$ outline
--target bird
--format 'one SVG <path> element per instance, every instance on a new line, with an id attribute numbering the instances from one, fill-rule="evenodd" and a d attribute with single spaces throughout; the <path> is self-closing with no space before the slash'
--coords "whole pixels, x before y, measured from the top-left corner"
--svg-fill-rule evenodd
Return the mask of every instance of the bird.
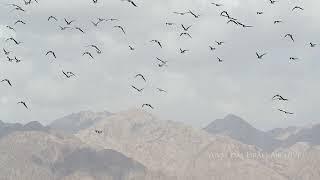
<path id="1" fill-rule="evenodd" d="M 232 19 L 229 19 L 227 23 L 228 24 L 232 22 L 233 23 L 236 25 L 238 25 L 240 24 L 236 21 Z"/>
<path id="2" fill-rule="evenodd" d="M 284 36 L 285 38 L 288 37 L 294 42 L 295 41 L 292 34 L 287 34 Z"/>
<path id="3" fill-rule="evenodd" d="M 271 4 L 276 4 L 274 3 L 279 2 L 274 0 L 269 0 Z"/>
<path id="4" fill-rule="evenodd" d="M 21 7 L 15 4 L 7 4 L 12 6 L 14 7 L 13 11 L 14 10 L 25 12 L 25 10 Z"/>
<path id="5" fill-rule="evenodd" d="M 143 108 L 146 106 L 152 109 L 154 109 L 154 107 L 150 104 L 143 104 L 142 107 Z"/>
<path id="6" fill-rule="evenodd" d="M 260 11 L 255 14 L 259 15 L 262 15 L 264 13 Z"/>
<path id="7" fill-rule="evenodd" d="M 282 21 L 280 20 L 276 20 L 275 19 L 274 24 L 282 23 Z"/>
<path id="8" fill-rule="evenodd" d="M 6 25 L 7 28 L 13 31 L 14 31 L 16 30 L 12 27 L 8 25 Z"/>
<path id="9" fill-rule="evenodd" d="M 135 50 L 135 48 L 130 45 L 129 46 L 129 47 L 131 51 Z"/>
<path id="10" fill-rule="evenodd" d="M 90 52 L 86 51 L 87 52 L 84 52 L 82 56 L 87 55 L 91 57 L 93 60 L 94 58 Z"/>
<path id="11" fill-rule="evenodd" d="M 166 22 L 166 26 L 170 26 L 175 25 L 175 23 Z"/>
<path id="12" fill-rule="evenodd" d="M 126 1 L 132 4 L 133 6 L 138 7 L 132 0 L 123 0 L 121 1 Z"/>
<path id="13" fill-rule="evenodd" d="M 212 2 L 211 4 L 215 5 L 217 7 L 223 6 L 224 5 L 220 4 Z"/>
<path id="14" fill-rule="evenodd" d="M 201 16 L 199 15 L 194 14 L 190 9 L 188 12 L 189 13 L 195 17 L 195 18 L 199 18 Z"/>
<path id="15" fill-rule="evenodd" d="M 101 130 L 95 130 L 95 133 L 100 134 L 102 134 L 103 131 Z M 96 1 L 97 1 L 98 0 L 96 0 Z"/>
<path id="16" fill-rule="evenodd" d="M 135 74 L 135 78 L 140 77 L 146 82 L 146 81 L 145 77 L 141 74 L 137 74 L 136 76 Z"/>
<path id="17" fill-rule="evenodd" d="M 72 25 L 70 24 L 76 21 L 74 20 L 68 21 L 65 17 L 64 20 L 67 24 L 68 25 Z"/>
<path id="18" fill-rule="evenodd" d="M 9 57 L 8 55 L 7 58 L 10 63 L 11 62 L 15 59 Z"/>
<path id="19" fill-rule="evenodd" d="M 180 37 L 184 35 L 188 36 L 188 37 L 192 38 L 190 34 L 186 32 L 184 32 L 180 34 Z"/>
<path id="20" fill-rule="evenodd" d="M 50 21 L 52 19 L 56 21 L 58 21 L 58 19 L 54 16 L 48 16 L 50 17 L 46 20 Z"/>
<path id="21" fill-rule="evenodd" d="M 99 0 L 93 0 L 93 2 L 95 5 L 98 1 Z"/>
<path id="22" fill-rule="evenodd" d="M 3 48 L 4 53 L 5 55 L 9 55 L 10 53 L 10 51 L 7 51 L 7 50 Z"/>
<path id="23" fill-rule="evenodd" d="M 310 42 L 309 45 L 310 43 L 310 47 L 315 47 L 317 44 Z"/>
<path id="24" fill-rule="evenodd" d="M 288 59 L 293 60 L 298 60 L 300 58 L 295 57 L 291 57 Z"/>
<path id="25" fill-rule="evenodd" d="M 23 101 L 21 101 L 16 104 L 21 104 L 27 109 L 29 109 L 25 102 Z"/>
<path id="26" fill-rule="evenodd" d="M 79 27 L 75 27 L 75 29 L 83 33 L 84 35 L 85 32 Z"/>
<path id="27" fill-rule="evenodd" d="M 159 88 L 156 89 L 160 92 L 164 92 L 167 93 L 167 91 L 163 89 Z"/>
<path id="28" fill-rule="evenodd" d="M 17 62 L 15 63 L 20 63 L 21 61 L 21 59 L 19 59 L 16 57 L 13 59 Z"/>
<path id="29" fill-rule="evenodd" d="M 140 89 L 132 85 L 130 86 L 139 92 L 141 92 L 145 89 L 143 88 Z"/>
<path id="30" fill-rule="evenodd" d="M 86 47 L 93 47 L 99 55 L 100 54 L 103 52 L 95 45 L 89 45 Z"/>
<path id="31" fill-rule="evenodd" d="M 9 38 L 8 39 L 7 37 L 6 42 L 11 41 L 12 41 L 17 45 L 21 44 L 22 42 L 16 40 L 12 37 Z"/>
<path id="32" fill-rule="evenodd" d="M 180 48 L 180 53 L 183 54 L 189 51 L 189 50 L 186 49 L 184 50 Z"/>
<path id="33" fill-rule="evenodd" d="M 174 14 L 183 15 L 187 14 L 187 12 L 173 12 Z"/>
<path id="34" fill-rule="evenodd" d="M 25 22 L 21 20 L 17 20 L 14 24 L 15 25 L 19 23 L 24 24 L 25 26 L 26 23 Z"/>
<path id="35" fill-rule="evenodd" d="M 121 29 L 124 34 L 126 34 L 126 33 L 123 27 L 121 26 L 114 26 L 114 28 L 118 28 Z"/>
<path id="36" fill-rule="evenodd" d="M 98 25 L 101 21 L 96 22 L 96 23 L 93 21 L 90 22 L 96 27 L 98 26 Z"/>
<path id="37" fill-rule="evenodd" d="M 218 62 L 223 62 L 223 60 L 218 57 L 217 56 Z"/>
<path id="38" fill-rule="evenodd" d="M 12 87 L 12 85 L 10 81 L 11 80 L 6 79 L 2 79 L 4 80 L 1 80 L 1 82 L 7 82 L 9 85 L 10 86 Z"/>
<path id="39" fill-rule="evenodd" d="M 282 96 L 278 94 L 272 97 L 274 98 L 271 99 L 275 100 L 288 101 L 288 99 L 282 97 Z"/>
<path id="40" fill-rule="evenodd" d="M 120 21 L 118 19 L 112 18 L 108 18 L 110 19 L 106 19 L 105 21 Z"/>
<path id="41" fill-rule="evenodd" d="M 46 52 L 46 57 L 48 54 L 52 54 L 53 57 L 56 58 L 55 51 L 54 53 L 51 49 L 50 51 Z"/>
<path id="42" fill-rule="evenodd" d="M 209 46 L 210 50 L 212 51 L 216 50 L 216 48 L 212 46 Z"/>
<path id="43" fill-rule="evenodd" d="M 62 69 L 62 73 L 68 78 L 73 77 L 71 76 L 75 76 L 76 75 L 72 72 L 64 72 Z"/>
<path id="44" fill-rule="evenodd" d="M 293 11 L 297 9 L 301 10 L 305 10 L 303 8 L 299 6 L 295 6 L 292 10 Z"/>
<path id="45" fill-rule="evenodd" d="M 188 26 L 189 27 L 185 27 L 182 23 L 181 25 L 184 30 L 184 31 L 188 31 L 189 29 L 192 25 Z"/>
<path id="46" fill-rule="evenodd" d="M 238 19 L 233 18 L 229 15 L 227 11 L 222 11 L 220 14 L 220 16 L 227 17 L 229 19 L 231 19 L 236 21 Z"/>
<path id="47" fill-rule="evenodd" d="M 268 53 L 258 54 L 258 52 L 256 52 L 257 57 L 258 59 L 262 59 L 263 57 L 264 56 Z"/>
<path id="48" fill-rule="evenodd" d="M 290 112 L 280 109 L 278 109 L 279 111 L 285 113 L 286 114 L 290 114 L 290 115 L 295 113 Z"/>
<path id="49" fill-rule="evenodd" d="M 165 64 L 169 61 L 165 61 L 157 57 L 155 58 L 163 64 Z"/>
<path id="50" fill-rule="evenodd" d="M 157 43 L 160 47 L 161 49 L 162 47 L 162 45 L 160 41 L 156 40 L 152 40 L 149 42 L 152 42 Z"/>
<path id="51" fill-rule="evenodd" d="M 73 29 L 71 27 L 65 26 L 66 27 L 59 26 L 62 31 L 68 29 Z"/>
<path id="52" fill-rule="evenodd" d="M 217 44 L 218 45 L 220 46 L 224 44 L 224 42 L 222 41 L 215 41 Z"/>
<path id="53" fill-rule="evenodd" d="M 252 26 L 243 24 L 239 22 L 237 22 L 238 24 L 239 25 L 245 28 L 254 27 Z"/>

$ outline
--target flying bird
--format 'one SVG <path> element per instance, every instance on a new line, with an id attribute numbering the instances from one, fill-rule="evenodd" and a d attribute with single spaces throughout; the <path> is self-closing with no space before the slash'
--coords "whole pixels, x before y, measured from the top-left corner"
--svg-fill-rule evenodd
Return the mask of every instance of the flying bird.
<path id="1" fill-rule="evenodd" d="M 62 73 L 68 78 L 73 77 L 71 76 L 75 76 L 76 75 L 72 72 L 64 72 L 62 69 Z"/>
<path id="2" fill-rule="evenodd" d="M 260 11 L 255 14 L 259 15 L 262 15 L 264 13 Z"/>
<path id="3" fill-rule="evenodd" d="M 274 24 L 282 23 L 282 21 L 280 20 L 276 20 L 275 19 Z"/>
<path id="4" fill-rule="evenodd" d="M 223 62 L 223 60 L 218 57 L 217 56 L 218 62 Z"/>
<path id="5" fill-rule="evenodd" d="M 29 109 L 25 102 L 21 101 L 16 104 L 21 104 L 27 109 Z"/>
<path id="6" fill-rule="evenodd" d="M 166 22 L 166 26 L 170 26 L 175 25 L 175 23 Z"/>
<path id="7" fill-rule="evenodd" d="M 139 92 L 141 92 L 145 89 L 143 88 L 140 89 L 132 85 L 130 86 Z"/>
<path id="8" fill-rule="evenodd" d="M 143 104 L 142 107 L 143 108 L 146 106 L 152 109 L 154 109 L 154 107 L 150 104 Z"/>
<path id="9" fill-rule="evenodd" d="M 168 93 L 167 92 L 167 91 L 163 89 L 159 88 L 156 89 L 160 92 Z"/>
<path id="10" fill-rule="evenodd" d="M 21 59 L 19 59 L 16 57 L 13 59 L 17 62 L 15 63 L 20 63 L 21 61 Z"/>
<path id="11" fill-rule="evenodd" d="M 79 27 L 75 27 L 75 29 L 83 33 L 84 35 L 85 32 Z"/>
<path id="12" fill-rule="evenodd" d="M 54 52 L 50 50 L 51 51 L 46 52 L 46 57 L 49 53 L 50 54 L 55 58 L 56 58 L 55 52 Z"/>
<path id="13" fill-rule="evenodd" d="M 292 34 L 287 34 L 284 36 L 285 38 L 288 37 L 294 42 L 294 39 Z"/>
<path id="14" fill-rule="evenodd" d="M 274 100 L 287 101 L 289 100 L 285 98 L 284 98 L 280 95 L 276 94 L 278 95 L 273 96 L 272 100 L 273 99 Z"/>
<path id="15" fill-rule="evenodd" d="M 10 63 L 11 62 L 15 59 L 9 57 L 8 55 L 7 58 Z"/>
<path id="16" fill-rule="evenodd" d="M 184 50 L 180 48 L 180 53 L 183 54 L 189 51 L 190 50 L 184 49 Z"/>
<path id="17" fill-rule="evenodd" d="M 188 14 L 189 13 L 195 17 L 195 18 L 199 18 L 200 16 L 201 15 L 197 15 L 190 10 L 189 10 Z"/>
<path id="18" fill-rule="evenodd" d="M 93 2 L 95 5 L 98 1 L 99 0 L 93 0 Z"/>
<path id="19" fill-rule="evenodd" d="M 58 21 L 58 20 L 55 16 L 51 16 L 46 20 L 50 21 L 52 19 L 56 21 Z"/>
<path id="20" fill-rule="evenodd" d="M 291 57 L 288 59 L 293 60 L 295 60 L 293 61 L 300 59 L 296 57 Z"/>
<path id="21" fill-rule="evenodd" d="M 137 5 L 131 0 L 123 0 L 121 1 L 126 1 L 130 3 L 134 6 L 137 7 Z"/>
<path id="22" fill-rule="evenodd" d="M 217 7 L 223 6 L 224 5 L 220 4 L 212 2 L 211 4 L 215 5 Z"/>
<path id="23" fill-rule="evenodd" d="M 174 14 L 183 15 L 187 14 L 187 12 L 173 12 Z"/>
<path id="24" fill-rule="evenodd" d="M 293 11 L 297 9 L 300 10 L 304 10 L 302 7 L 296 6 L 291 10 Z"/>
<path id="25" fill-rule="evenodd" d="M 14 31 L 16 30 L 12 27 L 8 25 L 6 25 L 7 28 L 13 31 Z"/>
<path id="26" fill-rule="evenodd" d="M 19 23 L 24 24 L 25 26 L 26 23 L 25 22 L 21 20 L 17 20 L 14 24 L 15 25 Z"/>
<path id="27" fill-rule="evenodd" d="M 95 130 L 95 133 L 100 134 L 102 134 L 103 131 L 101 130 Z"/>
<path id="28" fill-rule="evenodd" d="M 74 20 L 68 21 L 65 17 L 64 20 L 67 24 L 68 25 L 72 25 L 70 24 L 76 21 Z"/>
<path id="29" fill-rule="evenodd" d="M 2 79 L 4 80 L 1 80 L 1 82 L 7 82 L 9 85 L 10 86 L 12 87 L 12 85 L 10 81 L 11 80 L 6 79 Z"/>
<path id="30" fill-rule="evenodd" d="M 212 51 L 216 50 L 216 48 L 212 46 L 209 46 L 210 50 Z"/>
<path id="31" fill-rule="evenodd" d="M 276 4 L 274 3 L 279 2 L 274 0 L 269 0 L 271 4 Z"/>
<path id="32" fill-rule="evenodd" d="M 99 55 L 100 54 L 103 52 L 95 45 L 89 45 L 86 47 L 93 47 Z"/>
<path id="33" fill-rule="evenodd" d="M 181 25 L 184 30 L 184 31 L 188 31 L 189 29 L 192 25 L 188 26 L 189 27 L 185 27 L 182 23 Z"/>
<path id="34" fill-rule="evenodd" d="M 91 57 L 93 60 L 94 58 L 91 53 L 87 51 L 88 52 L 84 52 L 82 56 L 87 55 Z"/>
<path id="35" fill-rule="evenodd" d="M 119 28 L 125 35 L 126 33 L 123 27 L 121 26 L 114 26 L 114 28 Z"/>
<path id="36" fill-rule="evenodd" d="M 9 38 L 8 39 L 7 37 L 6 42 L 11 41 L 12 41 L 17 45 L 21 44 L 22 42 L 16 40 L 12 37 Z"/>
<path id="37" fill-rule="evenodd" d="M 68 29 L 73 29 L 70 27 L 64 26 L 66 27 L 59 26 L 61 30 L 62 31 Z"/>
<path id="38" fill-rule="evenodd" d="M 310 43 L 310 47 L 315 47 L 317 44 L 310 42 L 309 45 Z"/>
<path id="39" fill-rule="evenodd" d="M 162 47 L 162 45 L 160 41 L 156 40 L 152 40 L 149 42 L 152 42 L 157 43 L 160 47 L 161 49 Z"/>
<path id="40" fill-rule="evenodd" d="M 10 53 L 10 51 L 7 51 L 7 50 L 3 48 L 4 53 L 5 55 L 9 55 Z"/>
<path id="41" fill-rule="evenodd" d="M 180 37 L 184 35 L 188 36 L 188 37 L 192 38 L 190 34 L 186 32 L 184 32 L 180 34 Z"/>
<path id="42" fill-rule="evenodd" d="M 268 53 L 259 54 L 257 51 L 256 53 L 258 59 L 262 59 L 263 57 L 264 56 Z"/>
<path id="43" fill-rule="evenodd" d="M 285 113 L 286 114 L 290 114 L 290 115 L 295 113 L 290 112 L 280 109 L 278 109 L 279 111 Z"/>
<path id="44" fill-rule="evenodd" d="M 146 81 L 145 77 L 141 74 L 137 74 L 136 76 L 135 74 L 135 78 L 140 77 L 146 82 Z"/>
<path id="45" fill-rule="evenodd" d="M 220 46 L 224 44 L 224 42 L 222 41 L 215 41 L 217 44 L 218 45 Z"/>
<path id="46" fill-rule="evenodd" d="M 131 51 L 135 50 L 135 48 L 130 45 L 129 46 L 129 47 Z"/>

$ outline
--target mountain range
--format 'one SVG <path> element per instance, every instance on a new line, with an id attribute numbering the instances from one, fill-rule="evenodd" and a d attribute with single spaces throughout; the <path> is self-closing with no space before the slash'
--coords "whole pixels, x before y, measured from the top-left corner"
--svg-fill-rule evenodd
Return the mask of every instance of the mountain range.
<path id="1" fill-rule="evenodd" d="M 258 179 L 267 180 L 320 180 L 320 158 L 319 133 L 319 125 L 308 128 L 289 127 L 285 129 L 276 129 L 266 132 L 258 130 L 242 119 L 234 115 L 229 115 L 224 118 L 214 121 L 203 129 L 197 129 L 178 122 L 161 120 L 149 113 L 138 109 L 131 110 L 115 113 L 85 111 L 68 115 L 62 118 L 54 120 L 50 125 L 44 126 L 37 122 L 32 122 L 25 125 L 0 122 L 0 180 L 28 179 L 33 180 L 61 180 L 143 180 L 192 180 L 215 179 L 227 180 L 231 179 L 244 180 Z"/>

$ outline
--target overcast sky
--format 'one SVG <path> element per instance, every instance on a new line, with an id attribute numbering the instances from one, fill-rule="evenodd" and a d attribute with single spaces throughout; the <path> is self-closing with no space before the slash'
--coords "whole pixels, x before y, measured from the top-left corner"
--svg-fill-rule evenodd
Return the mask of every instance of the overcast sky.
<path id="1" fill-rule="evenodd" d="M 202 127 L 214 120 L 232 113 L 242 117 L 260 129 L 298 125 L 302 126 L 319 123 L 320 89 L 319 79 L 320 75 L 320 45 L 311 49 L 309 42 L 320 43 L 320 11 L 320 1 L 316 0 L 303 1 L 293 0 L 281 0 L 273 5 L 267 0 L 173 0 L 154 0 L 150 1 L 136 0 L 137 7 L 119 0 L 98 0 L 98 4 L 93 4 L 91 0 L 51 0 L 38 0 L 39 4 L 33 3 L 26 7 L 22 0 L 14 1 L 26 9 L 26 12 L 12 11 L 12 7 L 5 5 L 7 0 L 3 0 L 0 9 L 0 47 L 12 51 L 10 57 L 16 56 L 23 61 L 18 64 L 9 62 L 2 51 L 0 57 L 0 79 L 6 78 L 11 80 L 13 87 L 9 87 L 5 82 L 0 84 L 0 119 L 7 122 L 26 122 L 36 120 L 45 123 L 70 113 L 86 110 L 117 112 L 135 107 L 140 108 L 143 103 L 151 103 L 155 108 L 151 112 L 163 119 L 179 121 L 197 127 Z M 255 26 L 246 29 L 227 22 L 226 18 L 219 16 L 223 10 L 227 10 L 229 14 L 245 24 Z M 59 26 L 66 26 L 63 18 L 77 20 L 71 25 L 81 27 L 86 34 L 73 30 L 60 31 Z M 97 28 L 90 23 L 98 18 L 116 18 L 121 21 L 100 23 Z M 183 30 L 180 24 L 193 25 L 189 30 L 192 39 L 178 36 Z M 198 19 L 189 14 L 182 16 L 173 14 L 174 11 L 183 12 L 189 10 L 201 15 Z M 280 94 L 289 99 L 289 102 L 275 102 L 270 99 L 276 94 Z M 93 50 L 84 46 L 95 43 L 103 52 L 99 55 Z M 156 56 L 168 62 L 168 67 L 158 68 Z M 23 43 L 18 46 L 4 40 L 9 37 L 14 37 Z M 62 70 L 75 72 L 76 77 L 68 79 L 62 74 Z M 30 112 L 16 103 L 21 100 L 26 101 L 30 108 Z M 44 55 L 49 49 L 56 52 L 57 59 Z M 280 108 L 296 113 L 287 116 L 276 110 Z M 147 83 L 133 77 L 138 73 L 145 75 Z M 160 40 L 163 45 L 162 49 L 149 41 L 153 39 Z M 295 43 L 283 37 L 288 33 L 294 34 Z M 92 52 L 94 60 L 81 54 L 88 50 Z M 268 54 L 261 60 L 257 59 L 255 52 Z M 124 27 L 126 35 L 112 26 L 119 25 Z M 291 9 L 297 5 L 303 7 L 304 11 L 297 10 L 292 13 Z M 136 92 L 131 85 L 146 89 L 141 93 Z M 51 15 L 55 16 L 60 20 L 48 22 L 47 18 Z M 19 19 L 25 21 L 26 25 L 12 23 Z M 191 50 L 185 54 L 180 54 L 179 48 Z M 226 42 L 221 47 L 215 44 L 215 40 Z M 215 7 L 211 2 L 223 3 L 223 7 Z M 166 89 L 169 93 L 159 93 L 156 88 Z M 300 58 L 295 62 L 289 61 L 290 56 Z M 177 26 L 166 26 L 165 22 L 174 22 Z M 6 25 L 13 26 L 17 32 L 7 29 Z M 274 25 L 273 20 L 282 20 L 283 23 Z M 216 51 L 210 51 L 209 45 L 216 47 Z M 130 51 L 128 45 L 135 47 L 135 51 Z M 263 15 L 257 15 L 256 11 L 264 11 Z M 219 64 L 217 57 L 225 61 Z"/>

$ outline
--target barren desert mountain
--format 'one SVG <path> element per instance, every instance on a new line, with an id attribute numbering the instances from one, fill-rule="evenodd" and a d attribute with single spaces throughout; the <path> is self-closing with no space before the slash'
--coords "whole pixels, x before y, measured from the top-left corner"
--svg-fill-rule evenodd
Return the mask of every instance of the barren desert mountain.
<path id="1" fill-rule="evenodd" d="M 111 113 L 106 111 L 102 112 L 82 111 L 78 113 L 74 113 L 58 119 L 54 120 L 49 126 L 51 129 L 71 134 L 78 132 L 78 131 L 89 127 L 96 122 L 100 121 L 102 119 L 107 117 L 111 115 Z"/>
<path id="2" fill-rule="evenodd" d="M 140 163 L 127 157 L 120 153 L 110 149 L 94 149 L 85 145 L 79 140 L 72 136 L 58 136 L 44 132 L 37 132 L 33 131 L 12 133 L 7 136 L 0 139 L 0 180 L 7 180 L 69 180 L 73 179 L 82 180 L 90 179 L 95 180 L 146 180 L 155 175 L 146 171 L 146 168 Z M 158 175 L 156 177 L 163 179 L 162 176 Z"/>
<path id="3" fill-rule="evenodd" d="M 271 136 L 276 139 L 281 140 L 283 141 L 289 139 L 287 138 L 298 133 L 304 128 L 294 127 L 296 126 L 291 126 L 287 128 L 276 128 L 269 131 L 267 133 Z"/>
<path id="4" fill-rule="evenodd" d="M 297 165 L 288 163 L 284 163 L 282 170 L 277 166 L 278 162 L 288 162 L 288 160 L 282 160 L 281 157 L 267 159 L 271 154 L 260 150 L 254 146 L 245 144 L 226 136 L 209 134 L 203 130 L 193 128 L 177 122 L 159 120 L 152 115 L 141 110 L 134 109 L 128 111 L 117 113 L 102 120 L 87 129 L 79 131 L 76 135 L 84 142 L 93 147 L 113 149 L 126 155 L 127 156 L 140 162 L 153 171 L 163 171 L 166 175 L 180 179 L 223 179 L 237 179 L 241 180 L 260 179 L 277 180 L 298 179 L 299 174 L 287 169 L 296 169 L 301 160 L 298 159 L 294 161 Z M 320 167 L 317 162 L 313 165 L 304 164 L 313 172 Z M 320 178 L 320 174 L 308 179 L 313 180 Z M 100 134 L 95 133 L 96 129 L 103 132 Z M 317 150 L 311 157 L 319 154 Z"/>
<path id="5" fill-rule="evenodd" d="M 20 131 L 42 131 L 44 132 L 49 131 L 49 128 L 48 128 L 44 126 L 40 123 L 35 121 L 34 122 L 30 122 L 24 125 L 19 123 L 5 123 L 1 121 L 0 122 L 0 138 L 9 134 L 13 132 Z"/>

